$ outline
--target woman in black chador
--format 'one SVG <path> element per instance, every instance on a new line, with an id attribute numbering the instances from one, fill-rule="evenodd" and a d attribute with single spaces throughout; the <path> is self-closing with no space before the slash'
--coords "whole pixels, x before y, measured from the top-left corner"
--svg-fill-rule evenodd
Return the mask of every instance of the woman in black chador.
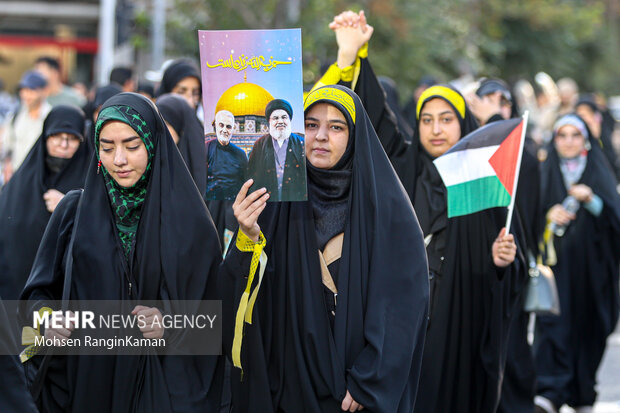
<path id="1" fill-rule="evenodd" d="M 83 112 L 79 109 L 71 106 L 57 106 L 49 113 L 44 123 L 43 132 L 18 170 L 0 193 L 0 294 L 4 300 L 17 300 L 28 278 L 38 247 L 51 214 L 62 197 L 71 190 L 83 187 L 88 163 L 93 154 L 83 137 L 85 120 Z"/>
<path id="2" fill-rule="evenodd" d="M 309 201 L 266 204 L 265 187 L 246 196 L 251 180 L 242 187 L 233 207 L 241 228 L 223 264 L 219 280 L 224 294 L 225 324 L 236 329 L 225 332 L 225 349 L 232 350 L 232 360 L 236 367 L 232 376 L 233 412 L 328 412 L 355 411 L 362 407 L 371 412 L 411 412 L 416 396 L 428 304 L 427 265 L 420 228 L 408 198 L 378 140 L 359 98 L 348 88 L 332 85 L 310 93 L 305 102 L 305 131 Z"/>
<path id="3" fill-rule="evenodd" d="M 108 100 L 101 109 L 95 127 L 96 156 L 90 163 L 83 193 L 74 190 L 64 198 L 50 220 L 22 298 L 28 301 L 21 314 L 30 314 L 61 298 L 67 261 L 72 263 L 70 291 L 70 300 L 123 300 L 130 308 L 144 300 L 199 300 L 213 298 L 214 275 L 221 260 L 217 235 L 203 201 L 157 109 L 148 99 L 133 93 L 122 93 Z M 218 385 L 214 384 L 215 357 L 179 357 L 155 355 L 154 350 L 146 350 L 141 356 L 51 356 L 39 402 L 43 410 L 47 412 L 202 412 L 219 405 Z M 165 332 L 155 324 L 140 331 L 145 338 L 161 338 Z M 69 330 L 45 328 L 45 337 L 67 337 Z M 140 313 L 149 317 L 161 316 L 158 308 L 141 308 Z M 74 244 L 71 256 L 66 255 L 71 238 Z"/>
<path id="4" fill-rule="evenodd" d="M 524 288 L 527 277 L 513 234 L 518 232 L 519 219 L 515 211 L 511 233 L 505 236 L 506 208 L 494 208 L 463 216 L 451 218 L 447 217 L 447 191 L 433 161 L 447 151 L 463 137 L 476 129 L 478 125 L 461 94 L 449 86 L 435 85 L 421 95 L 416 108 L 417 124 L 411 144 L 403 135 L 366 57 L 368 51 L 364 46 L 372 32 L 362 13 L 345 12 L 335 18 L 330 27 L 335 30 L 339 46 L 338 59 L 322 79 L 323 83 L 330 80 L 354 85 L 375 127 L 382 145 L 393 164 L 414 207 L 425 239 L 429 265 L 431 298 L 429 323 L 424 348 L 419 389 L 414 411 L 421 413 L 465 412 L 470 413 L 495 413 L 499 400 L 499 393 L 505 363 L 510 322 L 515 309 L 517 298 Z"/>
<path id="5" fill-rule="evenodd" d="M 201 194 L 204 196 L 206 191 L 207 170 L 206 159 L 206 151 L 203 127 L 197 118 L 194 111 L 181 96 L 174 94 L 164 94 L 157 99 L 156 104 L 163 118 L 166 123 L 175 142 Z"/>
<path id="6" fill-rule="evenodd" d="M 557 262 L 553 267 L 559 293 L 561 313 L 559 317 L 548 316 L 537 318 L 537 332 L 534 344 L 538 385 L 536 403 L 542 411 L 556 412 L 564 403 L 588 413 L 596 400 L 595 383 L 597 370 L 604 352 L 607 337 L 615 328 L 619 312 L 618 281 L 620 254 L 620 198 L 615 188 L 615 179 L 598 144 L 592 143 L 589 131 L 583 120 L 576 115 L 570 114 L 559 119 L 554 126 L 554 138 L 542 171 L 542 204 L 548 220 L 547 245 L 555 250 Z M 551 231 L 557 226 L 564 227 L 564 234 L 555 228 L 556 235 L 550 239 Z M 570 211 L 570 203 L 577 207 L 578 211 Z"/>

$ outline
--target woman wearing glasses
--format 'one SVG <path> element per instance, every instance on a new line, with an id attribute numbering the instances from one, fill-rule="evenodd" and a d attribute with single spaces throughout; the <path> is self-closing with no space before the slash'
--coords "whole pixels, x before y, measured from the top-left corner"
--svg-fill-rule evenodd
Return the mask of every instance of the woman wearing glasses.
<path id="1" fill-rule="evenodd" d="M 30 272 L 31 266 L 48 221 L 52 213 L 64 195 L 70 190 L 83 187 L 88 160 L 92 152 L 83 141 L 85 116 L 80 109 L 70 106 L 57 106 L 48 115 L 44 122 L 43 132 L 18 170 L 0 193 L 0 275 L 0 296 L 6 300 L 17 300 Z"/>

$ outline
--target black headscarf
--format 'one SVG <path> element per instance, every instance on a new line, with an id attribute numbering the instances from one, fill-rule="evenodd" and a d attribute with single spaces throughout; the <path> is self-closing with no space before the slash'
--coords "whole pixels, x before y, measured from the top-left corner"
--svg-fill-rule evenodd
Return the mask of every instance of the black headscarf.
<path id="1" fill-rule="evenodd" d="M 316 168 L 308 161 L 306 165 L 308 176 L 308 186 L 317 234 L 318 246 L 322 251 L 328 241 L 345 229 L 352 172 L 355 136 L 354 129 L 354 124 L 347 110 L 337 100 L 328 102 L 338 108 L 347 120 L 349 135 L 345 152 L 335 165 L 329 169 Z M 306 112 L 312 107 L 307 106 Z"/>
<path id="2" fill-rule="evenodd" d="M 347 390 L 371 412 L 410 412 L 415 399 L 427 311 L 428 289 L 426 262 L 421 232 L 408 198 L 379 142 L 360 100 L 351 90 L 340 86 L 328 86 L 313 91 L 306 100 L 306 108 L 321 101 L 334 105 L 352 119 L 350 182 L 344 230 L 344 243 L 337 276 L 338 299 L 333 331 L 327 311 L 319 263 L 313 201 L 269 203 L 258 220 L 267 241 L 265 252 L 269 258 L 251 324 L 245 326 L 241 358 L 244 376 L 241 382 L 238 368 L 232 373 L 234 411 L 255 412 L 295 411 L 300 412 L 340 412 L 340 406 Z M 220 278 L 229 295 L 236 295 L 235 303 L 224 303 L 225 313 L 227 324 L 233 324 L 235 310 L 246 281 L 230 260 L 235 249 L 231 247 Z M 326 174 L 311 181 L 318 187 L 330 177 Z M 229 349 L 231 337 L 227 334 L 224 345 Z M 343 165 L 336 165 L 346 170 L 347 154 Z"/>
<path id="3" fill-rule="evenodd" d="M 170 94 L 166 94 L 159 97 L 156 102 L 157 107 L 165 121 L 169 123 L 175 130 L 179 136 L 178 148 L 201 194 L 205 195 L 206 189 L 207 170 L 206 163 L 206 150 L 203 127 L 198 120 L 193 109 L 188 105 L 187 101 L 178 95 Z"/>
<path id="4" fill-rule="evenodd" d="M 100 108 L 108 99 L 117 94 L 122 93 L 122 89 L 119 85 L 115 84 L 109 84 L 109 85 L 98 87 L 95 93 L 93 104 L 95 110 Z"/>
<path id="5" fill-rule="evenodd" d="M 200 85 L 201 81 L 201 77 L 198 69 L 190 60 L 184 59 L 178 59 L 171 63 L 164 72 L 158 91 L 157 96 L 160 96 L 167 93 L 171 93 L 175 86 L 183 79 L 189 77 L 193 77 L 197 79 Z"/>
<path id="6" fill-rule="evenodd" d="M 27 280 L 40 241 L 48 221 L 51 215 L 46 208 L 43 195 L 48 189 L 55 189 L 65 194 L 71 190 L 83 187 L 87 165 L 91 154 L 86 143 L 82 142 L 72 158 L 66 161 L 62 160 L 60 169 L 56 174 L 49 170 L 48 165 L 51 159 L 46 146 L 47 137 L 55 133 L 64 132 L 76 134 L 81 138 L 84 133 L 84 115 L 81 110 L 71 106 L 56 106 L 48 115 L 44 123 L 43 132 L 20 167 L 0 193 L 0 294 L 6 300 L 17 300 Z"/>
<path id="7" fill-rule="evenodd" d="M 214 298 L 214 274 L 221 259 L 218 237 L 206 207 L 155 105 L 143 96 L 133 93 L 121 93 L 104 103 L 101 113 L 107 113 L 107 108 L 130 108 L 138 114 L 150 133 L 154 151 L 146 194 L 141 207 L 132 255 L 126 260 L 118 234 L 116 218 L 103 174 L 98 172 L 95 158 L 90 162 L 83 195 L 75 194 L 62 202 L 54 213 L 42 242 L 29 280 L 23 294 L 30 307 L 24 314 L 29 314 L 50 299 L 61 299 L 58 295 L 62 290 L 63 258 L 74 225 L 78 225 L 75 234 L 70 300 L 124 300 L 128 303 L 144 300 L 198 300 Z M 219 405 L 219 401 L 210 398 L 214 380 L 215 358 L 156 356 L 85 356 L 58 358 L 56 366 L 50 365 L 43 400 L 62 400 L 63 391 L 48 392 L 63 376 L 73 411 L 110 412 L 144 412 L 201 411 Z M 81 211 L 78 222 L 74 222 L 77 208 Z"/>

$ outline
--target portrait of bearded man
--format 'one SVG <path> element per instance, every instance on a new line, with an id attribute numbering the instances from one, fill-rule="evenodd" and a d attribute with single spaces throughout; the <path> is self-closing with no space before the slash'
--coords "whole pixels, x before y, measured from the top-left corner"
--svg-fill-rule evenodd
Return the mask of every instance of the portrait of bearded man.
<path id="1" fill-rule="evenodd" d="M 252 178 L 254 182 L 251 189 L 259 189 L 265 187 L 270 195 L 270 201 L 300 201 L 306 199 L 306 187 L 305 183 L 306 177 L 304 142 L 303 137 L 292 132 L 291 123 L 293 116 L 292 106 L 284 99 L 274 99 L 266 106 L 265 115 L 269 123 L 269 133 L 262 136 L 255 142 L 249 157 L 247 179 Z"/>
<path id="2" fill-rule="evenodd" d="M 221 110 L 216 113 L 213 125 L 217 139 L 210 140 L 207 144 L 207 183 L 206 200 L 233 200 L 244 182 L 246 170 L 248 163 L 247 157 L 244 151 L 230 141 L 235 129 L 235 122 L 234 115 L 230 112 L 226 110 Z"/>

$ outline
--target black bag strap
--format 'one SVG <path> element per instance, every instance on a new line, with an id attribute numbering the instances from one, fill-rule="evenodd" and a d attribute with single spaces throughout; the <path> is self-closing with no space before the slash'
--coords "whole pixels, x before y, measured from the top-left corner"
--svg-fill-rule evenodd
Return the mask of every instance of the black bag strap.
<path id="1" fill-rule="evenodd" d="M 80 199 L 78 202 L 77 210 L 67 251 L 67 260 L 66 260 L 63 285 L 62 304 L 61 306 L 63 311 L 67 311 L 68 302 L 69 300 L 72 276 L 73 254 L 73 247 L 81 209 L 83 189 L 80 189 Z M 39 398 L 47 371 L 53 352 L 47 352 L 44 356 L 40 366 L 30 387 L 30 393 L 35 401 Z"/>

